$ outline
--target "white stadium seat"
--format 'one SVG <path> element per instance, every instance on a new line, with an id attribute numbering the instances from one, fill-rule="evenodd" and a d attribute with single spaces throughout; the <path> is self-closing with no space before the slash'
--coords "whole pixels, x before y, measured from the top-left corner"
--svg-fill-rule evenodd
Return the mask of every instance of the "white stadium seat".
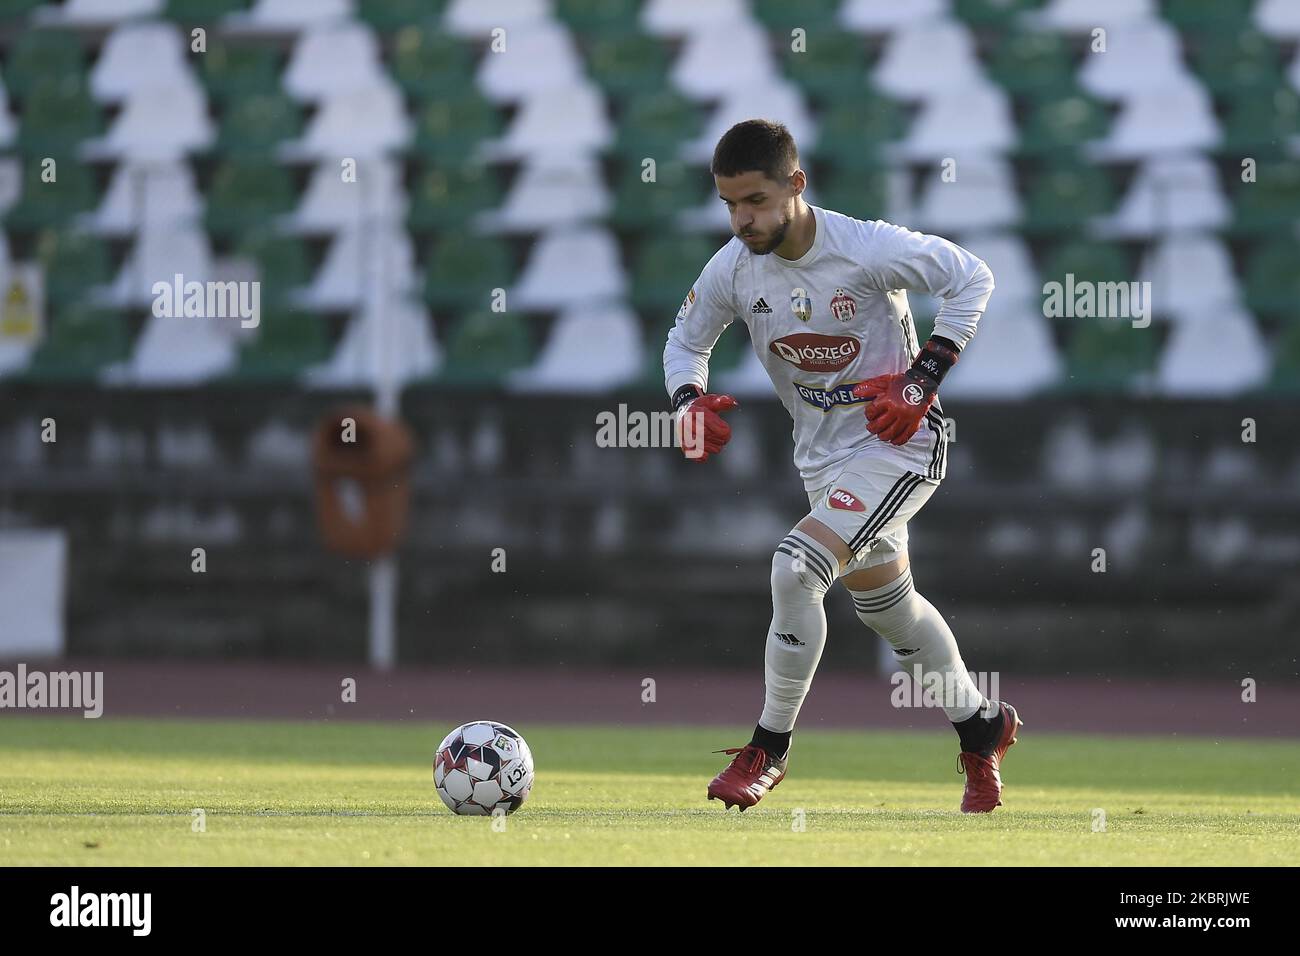
<path id="1" fill-rule="evenodd" d="M 563 27 L 548 22 L 510 33 L 504 51 L 483 55 L 476 77 L 476 86 L 483 95 L 496 102 L 511 102 L 526 98 L 542 90 L 558 87 L 568 88 L 581 85 L 586 81 L 582 59 L 569 32 Z"/>
<path id="2" fill-rule="evenodd" d="M 1028 246 L 1024 239 L 1015 233 L 974 233 L 964 234 L 954 240 L 986 263 L 994 276 L 996 285 L 993 302 L 999 305 L 1027 299 L 1042 301 L 1042 283 L 1029 252 Z"/>
<path id="3" fill-rule="evenodd" d="M 204 282 L 215 278 L 210 247 L 206 233 L 193 224 L 170 224 L 141 230 L 121 269 L 108 290 L 108 303 L 125 308 L 151 306 L 155 297 L 153 287 L 156 282 L 172 283 L 176 274 L 182 274 L 184 282 L 195 281 Z"/>
<path id="4" fill-rule="evenodd" d="M 411 136 L 411 126 L 401 94 L 389 81 L 383 85 L 334 95 L 325 98 L 298 141 L 284 144 L 281 151 L 284 157 L 292 159 L 309 159 L 338 162 L 344 157 L 359 159 L 380 156 L 404 146 Z"/>
<path id="5" fill-rule="evenodd" d="M 620 260 L 618 246 L 612 234 L 600 228 L 548 232 L 534 245 L 516 287 L 509 295 L 512 308 L 527 310 L 557 310 L 581 302 L 623 296 L 626 290 L 626 278 Z"/>
<path id="6" fill-rule="evenodd" d="M 1087 52 L 1077 76 L 1080 87 L 1098 97 L 1110 100 L 1128 98 L 1138 91 L 1178 85 L 1193 78 L 1182 60 L 1180 34 L 1170 25 L 1158 19 L 1119 25 L 1108 30 L 1105 52 Z"/>
<path id="7" fill-rule="evenodd" d="M 1177 85 L 1138 91 L 1125 100 L 1121 111 L 1105 137 L 1088 145 L 1086 151 L 1095 158 L 1123 160 L 1140 159 L 1156 155 L 1212 148 L 1221 140 L 1221 132 L 1214 113 L 1212 100 L 1199 82 L 1189 81 Z"/>
<path id="8" fill-rule="evenodd" d="M 1237 394 L 1263 384 L 1270 372 L 1269 355 L 1253 317 L 1240 308 L 1209 308 L 1195 316 L 1189 316 L 1175 324 L 1160 358 L 1157 374 L 1158 389 L 1165 395 L 1194 398 L 1223 397 Z"/>
<path id="9" fill-rule="evenodd" d="M 1156 314 L 1176 319 L 1195 315 L 1209 307 L 1220 306 L 1225 307 L 1237 304 L 1240 294 L 1231 256 L 1224 242 L 1216 236 L 1204 233 L 1170 235 L 1162 239 L 1154 249 L 1145 256 L 1139 275 L 1140 281 L 1151 281 L 1151 299 Z"/>
<path id="10" fill-rule="evenodd" d="M 269 34 L 296 33 L 322 23 L 334 22 L 351 18 L 355 12 L 352 0 L 257 0 L 247 12 L 231 14 L 223 23 L 225 29 L 252 34 Z"/>
<path id="11" fill-rule="evenodd" d="M 328 362 L 306 372 L 305 379 L 309 384 L 324 387 L 372 385 L 386 378 L 401 383 L 430 376 L 440 367 L 443 357 L 427 312 L 421 304 L 397 297 L 384 308 L 369 306 L 351 318 L 342 338 Z"/>
<path id="12" fill-rule="evenodd" d="M 1221 190 L 1213 163 L 1202 155 L 1149 159 L 1139 169 L 1115 213 L 1096 219 L 1093 230 L 1100 237 L 1145 237 L 1167 232 L 1221 228 L 1231 216 L 1231 206 Z"/>
<path id="13" fill-rule="evenodd" d="M 184 40 L 178 26 L 169 23 L 149 22 L 121 26 L 109 34 L 99 57 L 90 71 L 89 80 L 92 95 L 102 102 L 119 102 L 138 92 L 178 85 L 186 85 L 198 89 L 198 84 L 186 60 Z"/>
<path id="14" fill-rule="evenodd" d="M 1056 383 L 1061 377 L 1062 365 L 1053 340 L 1049 323 L 1042 313 L 1041 299 L 1012 299 L 1001 297 L 1000 289 L 994 292 L 987 312 L 980 318 L 975 336 L 963 350 L 959 362 L 945 378 L 942 390 L 944 395 L 955 398 L 1021 398 Z"/>
<path id="15" fill-rule="evenodd" d="M 532 366 L 513 372 L 508 379 L 510 389 L 522 391 L 564 391 L 603 392 L 636 379 L 644 365 L 640 323 L 635 313 L 618 301 L 605 300 L 588 302 L 565 311 L 557 320 Z"/>
<path id="16" fill-rule="evenodd" d="M 159 162 L 124 162 L 117 165 L 98 208 L 86 216 L 82 224 L 94 233 L 105 235 L 128 235 L 146 225 L 150 227 L 195 221 L 203 214 L 204 200 L 198 191 L 193 170 L 188 163 L 177 160 Z"/>
<path id="17" fill-rule="evenodd" d="M 871 73 L 872 82 L 881 90 L 904 99 L 917 99 L 983 81 L 983 72 L 976 54 L 974 39 L 967 26 L 953 20 L 911 22 L 890 36 L 879 62 Z"/>
<path id="18" fill-rule="evenodd" d="M 237 363 L 239 320 L 235 318 L 158 317 L 150 314 L 125 366 L 110 377 L 127 384 L 146 385 L 179 385 L 200 383 L 231 371 Z"/>
<path id="19" fill-rule="evenodd" d="M 743 21 L 735 24 L 716 22 L 692 31 L 688 36 L 680 54 L 669 74 L 670 82 L 687 97 L 704 100 L 715 100 L 735 90 L 758 85 L 768 85 L 779 77 L 779 71 L 773 61 L 767 32 L 755 24 Z"/>
<path id="20" fill-rule="evenodd" d="M 530 30 L 549 20 L 551 16 L 551 4 L 546 0 L 494 0 L 490 3 L 485 3 L 481 0 L 451 0 L 444 13 L 441 25 L 450 34 L 467 37 L 486 37 L 496 28 L 506 29 L 507 48 L 517 34 L 513 31 Z"/>
<path id="21" fill-rule="evenodd" d="M 1103 27 L 1109 30 L 1128 23 L 1151 20 L 1159 15 L 1155 0 L 1050 0 L 1041 11 L 1026 15 L 1026 22 L 1039 27 L 1045 27 L 1064 32 L 1089 32 L 1098 27 Z"/>
<path id="22" fill-rule="evenodd" d="M 8 146 L 13 140 L 18 130 L 10 109 L 8 94 L 1 77 L 0 80 L 0 147 Z"/>
<path id="23" fill-rule="evenodd" d="M 525 99 L 503 136 L 480 147 L 485 158 L 525 160 L 543 153 L 561 155 L 585 155 L 601 150 L 613 140 L 613 128 L 606 115 L 604 101 L 599 91 L 587 85 L 568 88 L 549 88 Z"/>
<path id="24" fill-rule="evenodd" d="M 604 218 L 612 204 L 598 163 L 593 156 L 569 157 L 543 153 L 522 168 L 500 208 L 479 213 L 478 226 L 488 232 L 525 233 L 572 226 L 582 222 Z"/>
<path id="25" fill-rule="evenodd" d="M 849 31 L 868 34 L 879 34 L 890 33 L 918 21 L 932 21 L 946 18 L 950 13 L 951 0 L 915 0 L 902 4 L 894 0 L 846 0 L 838 11 L 837 18 L 839 24 Z"/>
<path id="26" fill-rule="evenodd" d="M 363 24 L 339 22 L 332 24 L 323 24 L 304 32 L 298 39 L 281 80 L 284 91 L 302 101 L 317 101 L 333 96 L 386 85 L 387 75 L 380 62 L 379 44 L 370 29 Z"/>
<path id="27" fill-rule="evenodd" d="M 197 84 L 179 84 L 172 86 L 136 90 L 132 94 L 104 137 L 82 143 L 82 153 L 85 158 L 167 162 L 183 158 L 187 153 L 205 148 L 214 138 L 213 124 L 207 113 L 205 96 Z"/>
<path id="28" fill-rule="evenodd" d="M 339 232 L 331 242 L 321 265 L 313 279 L 298 297 L 300 303 L 310 308 L 322 310 L 352 310 L 386 295 L 392 299 L 408 292 L 415 286 L 415 258 L 413 244 L 406 230 L 392 223 L 363 229 L 351 228 Z"/>
<path id="29" fill-rule="evenodd" d="M 43 24 L 76 27 L 100 27 L 135 18 L 155 16 L 163 12 L 166 0 L 66 0 L 60 5 L 51 4 L 37 9 L 33 15 L 34 21 Z"/>
<path id="30" fill-rule="evenodd" d="M 647 0 L 640 11 L 640 22 L 642 29 L 653 35 L 666 36 L 681 36 L 706 24 L 723 24 L 736 25 L 749 21 L 750 15 L 744 0 L 709 0 L 703 3 L 698 0 Z"/>
<path id="31" fill-rule="evenodd" d="M 408 200 L 402 186 L 401 171 L 397 162 L 391 159 L 373 158 L 360 160 L 356 168 L 356 182 L 344 182 L 340 161 L 324 160 L 315 168 L 296 208 L 281 220 L 281 225 L 290 232 L 301 234 L 335 233 L 345 229 L 355 229 L 367 220 L 405 218 Z"/>
<path id="32" fill-rule="evenodd" d="M 1276 39 L 1291 40 L 1300 38 L 1300 5 L 1293 0 L 1258 0 L 1253 11 L 1254 24 L 1265 34 Z"/>
<path id="33" fill-rule="evenodd" d="M 941 234 L 1009 226 L 1019 221 L 1021 210 L 1011 167 L 1000 158 L 958 160 L 955 181 L 945 182 L 938 167 L 927 170 L 921 200 L 914 214 L 916 228 Z"/>
<path id="34" fill-rule="evenodd" d="M 1018 136 L 1009 98 L 1003 90 L 987 83 L 971 84 L 934 94 L 924 102 L 904 139 L 895 147 L 900 155 L 913 160 L 938 160 L 951 156 L 957 158 L 1007 152 L 1015 148 Z"/>

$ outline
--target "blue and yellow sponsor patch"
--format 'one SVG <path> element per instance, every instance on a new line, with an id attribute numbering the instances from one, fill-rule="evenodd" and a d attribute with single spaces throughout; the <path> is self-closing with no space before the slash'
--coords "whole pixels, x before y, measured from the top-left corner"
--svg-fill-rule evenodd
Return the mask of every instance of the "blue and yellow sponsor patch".
<path id="1" fill-rule="evenodd" d="M 825 412 L 834 407 L 861 404 L 870 399 L 853 396 L 853 388 L 861 383 L 854 381 L 839 384 L 828 389 L 796 382 L 792 383 L 796 392 L 803 401 Z"/>

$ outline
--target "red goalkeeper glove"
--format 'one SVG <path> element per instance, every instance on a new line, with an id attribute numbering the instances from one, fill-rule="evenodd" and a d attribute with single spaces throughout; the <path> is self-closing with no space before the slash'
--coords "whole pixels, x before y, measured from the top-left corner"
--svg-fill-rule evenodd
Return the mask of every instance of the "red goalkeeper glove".
<path id="1" fill-rule="evenodd" d="M 737 401 L 732 396 L 721 394 L 702 394 L 697 386 L 684 386 L 675 397 L 677 437 L 684 454 L 688 459 L 703 462 L 712 454 L 717 454 L 731 437 L 730 425 L 717 413 L 738 407 Z"/>
<path id="2" fill-rule="evenodd" d="M 866 414 L 868 430 L 882 440 L 897 445 L 904 445 L 915 435 L 934 401 L 941 379 L 956 361 L 958 354 L 954 344 L 947 340 L 937 341 L 932 338 L 918 356 L 912 367 L 905 372 L 874 377 L 855 386 L 853 392 L 855 397 L 868 399 Z"/>

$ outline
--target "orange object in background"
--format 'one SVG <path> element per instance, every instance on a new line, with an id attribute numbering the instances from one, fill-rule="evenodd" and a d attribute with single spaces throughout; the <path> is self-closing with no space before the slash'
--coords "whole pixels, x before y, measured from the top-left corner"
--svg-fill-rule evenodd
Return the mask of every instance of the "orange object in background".
<path id="1" fill-rule="evenodd" d="M 361 406 L 340 408 L 324 417 L 314 431 L 312 447 L 317 521 L 328 549 L 350 557 L 377 558 L 394 550 L 406 527 L 410 495 L 409 466 L 415 448 L 411 431 L 403 422 L 384 418 L 368 408 Z"/>

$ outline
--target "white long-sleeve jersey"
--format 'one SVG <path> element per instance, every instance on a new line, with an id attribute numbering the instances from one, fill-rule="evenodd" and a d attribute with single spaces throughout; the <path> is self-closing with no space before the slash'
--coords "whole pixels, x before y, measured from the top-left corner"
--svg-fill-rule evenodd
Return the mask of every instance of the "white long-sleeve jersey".
<path id="1" fill-rule="evenodd" d="M 963 347 L 970 341 L 995 285 L 985 262 L 950 241 L 881 221 L 864 221 L 810 204 L 815 220 L 815 238 L 809 250 L 797 261 L 752 253 L 739 238 L 733 238 L 712 257 L 687 296 L 668 335 L 663 358 L 668 395 L 691 383 L 707 391 L 709 354 L 724 330 L 738 315 L 747 323 L 753 348 L 793 420 L 794 460 L 808 491 L 830 483 L 848 458 L 870 445 L 882 454 L 896 456 L 902 466 L 936 480 L 946 473 L 946 453 L 940 404 L 933 404 L 925 424 L 906 445 L 883 443 L 866 429 L 864 402 L 851 394 L 854 384 L 878 375 L 906 371 L 920 349 L 905 290 L 912 289 L 943 298 L 933 331 Z"/>

